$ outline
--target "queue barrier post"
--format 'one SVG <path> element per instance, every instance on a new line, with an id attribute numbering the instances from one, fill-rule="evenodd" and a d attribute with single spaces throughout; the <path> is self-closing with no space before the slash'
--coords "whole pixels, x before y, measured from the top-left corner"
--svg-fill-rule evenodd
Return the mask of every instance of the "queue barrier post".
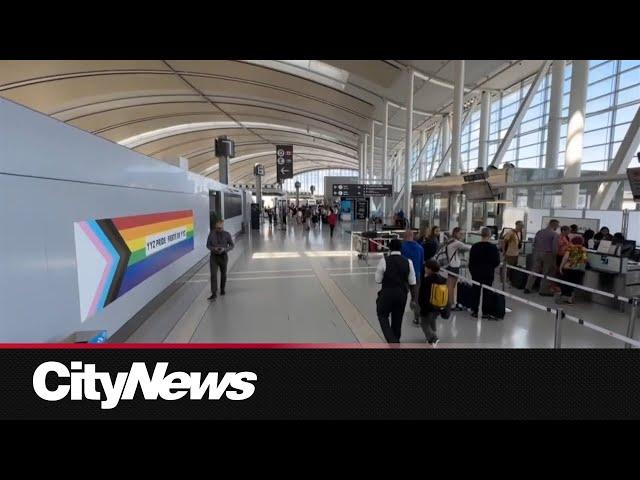
<path id="1" fill-rule="evenodd" d="M 483 316 L 483 299 L 484 285 L 480 283 L 480 293 L 479 297 L 478 314 L 478 320 L 481 320 Z"/>
<path id="2" fill-rule="evenodd" d="M 502 286 L 502 290 L 505 291 L 506 289 L 507 269 L 506 257 L 504 258 L 503 259 L 501 273 Z"/>
<path id="3" fill-rule="evenodd" d="M 630 316 L 627 328 L 626 336 L 631 339 L 633 338 L 636 319 L 638 307 L 639 299 L 638 297 L 632 297 L 632 306 L 630 310 Z M 625 343 L 625 348 L 632 348 L 632 345 L 629 343 Z"/>
<path id="4" fill-rule="evenodd" d="M 562 340 L 561 336 L 562 332 L 562 321 L 564 317 L 564 311 L 558 307 L 555 314 L 555 325 L 554 348 L 556 349 L 560 349 Z"/>

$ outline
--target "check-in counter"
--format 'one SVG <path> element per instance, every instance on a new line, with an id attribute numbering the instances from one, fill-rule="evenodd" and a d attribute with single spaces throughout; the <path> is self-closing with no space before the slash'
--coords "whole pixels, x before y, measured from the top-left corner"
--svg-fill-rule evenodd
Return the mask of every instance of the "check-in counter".
<path id="1" fill-rule="evenodd" d="M 622 257 L 617 255 L 598 252 L 593 250 L 587 250 L 589 268 L 586 270 L 583 282 L 584 286 L 630 298 L 636 296 L 640 296 L 640 265 L 626 257 Z M 604 296 L 581 291 L 581 296 L 586 296 L 591 302 L 607 305 L 625 312 L 629 306 L 623 303 Z"/>

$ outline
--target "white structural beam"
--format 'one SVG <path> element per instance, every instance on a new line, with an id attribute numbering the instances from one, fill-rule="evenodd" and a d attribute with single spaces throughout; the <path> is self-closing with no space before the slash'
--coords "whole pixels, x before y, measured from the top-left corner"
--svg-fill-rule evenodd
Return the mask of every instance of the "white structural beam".
<path id="1" fill-rule="evenodd" d="M 414 109 L 413 108 L 413 113 L 417 115 L 425 116 L 430 117 L 438 115 L 440 115 L 436 112 L 430 112 Z M 406 111 L 407 107 L 400 105 L 390 101 L 388 101 L 388 105 L 401 110 Z"/>
<path id="2" fill-rule="evenodd" d="M 427 178 L 428 179 L 432 178 L 434 167 L 436 163 L 437 159 L 437 155 L 438 147 L 440 143 L 441 139 L 441 134 L 439 128 L 438 130 L 434 129 L 434 134 L 437 134 L 436 140 L 436 144 L 434 148 L 433 154 L 429 171 L 429 174 Z"/>
<path id="3" fill-rule="evenodd" d="M 562 116 L 563 89 L 564 85 L 565 65 L 565 60 L 554 60 L 551 69 L 551 94 L 549 108 L 549 114 L 545 166 L 546 169 L 558 169 L 558 162 Z"/>
<path id="4" fill-rule="evenodd" d="M 465 60 L 454 60 L 454 76 L 455 80 L 454 87 L 454 96 L 452 122 L 451 167 L 451 175 L 459 175 L 461 168 L 461 140 L 463 105 L 464 90 L 465 64 Z"/>
<path id="5" fill-rule="evenodd" d="M 362 142 L 359 142 L 358 157 L 358 175 L 359 181 L 362 177 L 362 146 L 363 148 Z"/>
<path id="6" fill-rule="evenodd" d="M 383 182 L 386 182 L 388 177 L 387 173 L 388 137 L 388 126 L 389 106 L 389 102 L 385 101 L 384 127 L 383 138 L 383 146 L 382 165 L 381 169 L 382 173 L 382 178 Z M 387 214 L 387 208 L 386 195 L 382 202 L 383 224 Z"/>
<path id="7" fill-rule="evenodd" d="M 404 210 L 406 219 L 411 219 L 411 211 L 410 207 L 411 199 L 411 179 L 410 172 L 412 148 L 413 120 L 413 107 L 414 85 L 414 72 L 410 70 L 408 77 L 407 117 L 405 139 L 405 154 L 404 177 Z"/>
<path id="8" fill-rule="evenodd" d="M 420 148 L 419 153 L 416 162 L 418 166 L 418 180 L 423 180 L 424 170 L 423 153 L 426 149 L 427 139 L 427 130 L 421 130 L 420 133 L 420 144 L 419 142 Z"/>
<path id="9" fill-rule="evenodd" d="M 489 91 L 483 91 L 481 95 L 481 108 L 479 132 L 479 156 L 478 165 L 486 170 L 488 164 L 489 144 L 489 134 L 491 102 L 491 96 Z"/>
<path id="10" fill-rule="evenodd" d="M 512 140 L 520 126 L 521 122 L 527 111 L 552 61 L 548 60 L 543 63 L 520 106 L 497 151 L 491 163 L 492 166 L 499 167 L 505 154 L 509 147 Z"/>
<path id="11" fill-rule="evenodd" d="M 640 107 L 639 107 L 620 145 L 612 163 L 606 175 L 616 175 L 623 174 L 640 146 Z M 591 203 L 591 209 L 597 209 L 604 210 L 608 209 L 619 186 L 619 182 L 609 182 L 607 183 L 601 183 Z"/>
<path id="12" fill-rule="evenodd" d="M 368 151 L 368 134 L 365 134 L 364 137 L 363 158 L 363 173 L 362 177 L 363 181 L 367 179 L 367 173 L 368 157 L 367 159 Z"/>
<path id="13" fill-rule="evenodd" d="M 438 79 L 433 77 L 414 70 L 414 75 L 423 80 L 434 84 L 455 90 L 456 86 L 456 82 L 452 83 Z M 464 92 L 471 92 L 471 88 L 464 88 L 463 84 Z M 457 60 L 453 62 L 458 62 L 461 60 Z M 464 60 L 461 61 L 464 62 Z"/>
<path id="14" fill-rule="evenodd" d="M 434 175 L 438 175 L 444 172 L 449 172 L 449 164 L 448 160 L 450 152 L 450 128 L 449 115 L 445 115 L 442 120 L 440 132 L 441 148 L 442 153 L 440 163 Z"/>
<path id="15" fill-rule="evenodd" d="M 589 68 L 589 60 L 573 60 L 572 65 L 571 86 L 569 108 L 569 116 L 565 156 L 564 178 L 575 178 L 580 177 L 583 152 L 583 143 L 586 115 L 586 104 Z M 562 207 L 574 209 L 578 206 L 580 184 L 569 184 L 562 187 Z"/>
<path id="16" fill-rule="evenodd" d="M 375 159 L 374 155 L 375 141 L 375 122 L 371 121 L 371 133 L 370 156 L 370 180 L 373 181 L 374 177 L 374 167 Z"/>

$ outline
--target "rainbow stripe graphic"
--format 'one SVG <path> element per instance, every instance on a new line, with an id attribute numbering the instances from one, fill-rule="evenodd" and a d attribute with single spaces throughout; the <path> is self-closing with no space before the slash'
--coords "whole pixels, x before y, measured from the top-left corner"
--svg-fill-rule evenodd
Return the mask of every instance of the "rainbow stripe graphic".
<path id="1" fill-rule="evenodd" d="M 96 220 L 90 220 L 74 223 L 77 268 L 81 315 L 81 320 L 84 321 L 166 266 L 194 249 L 193 230 L 193 210 L 178 211 Z"/>

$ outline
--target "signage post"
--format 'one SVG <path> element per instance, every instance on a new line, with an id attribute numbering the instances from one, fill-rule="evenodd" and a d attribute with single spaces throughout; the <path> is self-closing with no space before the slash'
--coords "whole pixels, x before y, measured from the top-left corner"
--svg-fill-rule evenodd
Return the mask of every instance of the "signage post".
<path id="1" fill-rule="evenodd" d="M 263 164 L 256 163 L 254 166 L 255 183 L 256 189 L 256 198 L 259 210 L 262 211 L 262 187 L 261 178 L 265 172 Z"/>
<path id="2" fill-rule="evenodd" d="M 301 185 L 299 181 L 296 181 L 294 187 L 295 185 L 296 193 L 296 208 L 299 208 L 299 192 Z"/>
<path id="3" fill-rule="evenodd" d="M 293 178 L 293 145 L 276 145 L 276 158 L 277 180 L 278 183 L 282 183 L 283 180 Z"/>

